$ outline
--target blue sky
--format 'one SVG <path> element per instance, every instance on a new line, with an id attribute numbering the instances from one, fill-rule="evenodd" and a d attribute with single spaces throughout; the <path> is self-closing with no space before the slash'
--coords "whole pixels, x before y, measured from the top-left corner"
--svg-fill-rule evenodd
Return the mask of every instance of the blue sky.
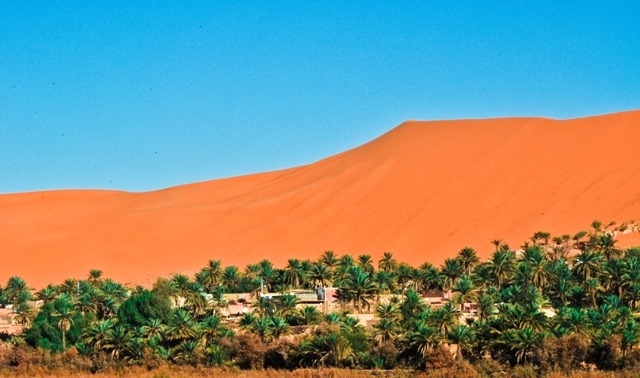
<path id="1" fill-rule="evenodd" d="M 577 117 L 640 108 L 640 2 L 512 2 L 431 1 L 379 2 L 216 2 L 105 2 L 101 3 L 64 1 L 21 2 L 0 0 L 0 193 L 66 188 L 104 188 L 138 191 L 306 164 L 364 143 L 408 119 L 443 119 L 515 116 Z"/>

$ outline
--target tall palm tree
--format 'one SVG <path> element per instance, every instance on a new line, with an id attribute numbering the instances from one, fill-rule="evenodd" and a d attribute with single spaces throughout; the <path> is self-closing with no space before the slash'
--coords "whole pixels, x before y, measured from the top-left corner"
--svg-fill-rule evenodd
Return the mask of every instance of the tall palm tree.
<path id="1" fill-rule="evenodd" d="M 335 251 L 327 250 L 322 254 L 318 260 L 318 262 L 324 265 L 330 269 L 331 270 L 333 270 L 337 265 L 339 261 L 338 257 L 337 256 L 334 252 Z"/>
<path id="2" fill-rule="evenodd" d="M 461 262 L 457 259 L 447 258 L 441 268 L 441 273 L 445 278 L 444 283 L 444 287 L 449 290 L 453 285 L 457 279 L 458 279 L 463 275 L 465 270 Z"/>
<path id="3" fill-rule="evenodd" d="M 234 266 L 229 266 L 224 269 L 222 276 L 222 284 L 227 290 L 232 292 L 237 289 L 241 281 L 241 275 L 238 267 Z"/>
<path id="4" fill-rule="evenodd" d="M 454 293 L 453 300 L 454 303 L 458 303 L 460 306 L 460 310 L 463 311 L 465 303 L 477 302 L 478 296 L 473 283 L 469 277 L 465 275 L 460 278 L 454 285 L 452 289 Z"/>
<path id="5" fill-rule="evenodd" d="M 378 292 L 372 274 L 358 267 L 353 266 L 349 269 L 340 289 L 340 295 L 344 295 L 348 301 L 352 302 L 354 305 L 358 314 L 361 313 L 362 305 L 370 306 L 372 300 Z"/>
<path id="6" fill-rule="evenodd" d="M 464 359 L 463 353 L 470 350 L 473 342 L 474 336 L 473 331 L 469 328 L 465 326 L 461 325 L 457 325 L 448 333 L 448 340 L 453 344 L 457 344 L 457 349 L 456 358 L 460 360 Z"/>
<path id="7" fill-rule="evenodd" d="M 498 250 L 493 253 L 491 257 L 489 262 L 491 271 L 496 281 L 495 283 L 499 289 L 502 289 L 505 283 L 515 270 L 515 254 L 511 251 Z"/>
<path id="8" fill-rule="evenodd" d="M 98 288 L 102 283 L 102 281 L 103 271 L 96 269 L 91 269 L 89 272 L 88 278 L 87 280 L 93 287 Z"/>
<path id="9" fill-rule="evenodd" d="M 309 278 L 312 284 L 316 287 L 326 287 L 328 283 L 332 277 L 332 273 L 330 268 L 325 265 L 321 263 L 314 263 L 311 268 L 309 274 Z"/>
<path id="10" fill-rule="evenodd" d="M 398 264 L 396 260 L 394 258 L 392 253 L 390 252 L 384 252 L 384 253 L 381 259 L 379 260 L 378 265 L 378 269 L 385 272 L 390 273 L 395 270 Z"/>
<path id="11" fill-rule="evenodd" d="M 206 288 L 208 292 L 212 292 L 219 283 L 222 275 L 222 263 L 218 260 L 210 260 L 207 265 L 197 274 L 196 279 L 202 286 Z"/>
<path id="12" fill-rule="evenodd" d="M 52 313 L 52 317 L 58 318 L 58 328 L 61 332 L 62 338 L 62 349 L 65 350 L 66 348 L 66 334 L 70 329 L 74 321 L 73 316 L 74 318 L 75 312 L 73 307 L 70 303 L 68 304 L 62 304 L 58 310 Z"/>
<path id="13" fill-rule="evenodd" d="M 479 257 L 474 249 L 470 247 L 465 247 L 458 252 L 457 258 L 461 263 L 467 275 L 471 275 L 472 270 L 480 261 Z"/>
<path id="14" fill-rule="evenodd" d="M 357 264 L 365 271 L 371 273 L 375 272 L 374 271 L 373 260 L 371 256 L 367 254 L 363 254 L 358 256 Z"/>
<path id="15" fill-rule="evenodd" d="M 286 267 L 285 268 L 285 280 L 286 284 L 290 286 L 295 288 L 300 287 L 304 280 L 303 273 L 302 265 L 300 260 L 296 259 L 289 259 Z"/>

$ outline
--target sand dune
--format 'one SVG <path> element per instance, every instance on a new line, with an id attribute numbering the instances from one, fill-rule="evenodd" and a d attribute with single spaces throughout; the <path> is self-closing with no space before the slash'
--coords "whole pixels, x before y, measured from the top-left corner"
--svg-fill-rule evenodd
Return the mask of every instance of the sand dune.
<path id="1" fill-rule="evenodd" d="M 129 283 L 148 283 L 158 276 L 181 272 L 193 273 L 213 258 L 241 266 L 266 258 L 283 265 L 289 257 L 314 258 L 327 249 L 342 253 L 379 255 L 390 250 L 401 260 L 417 264 L 426 261 L 438 263 L 468 244 L 484 255 L 491 251 L 490 239 L 500 238 L 516 246 L 540 229 L 556 233 L 578 232 L 595 218 L 603 221 L 640 219 L 640 110 L 616 114 L 563 121 L 529 118 L 424 122 L 408 121 L 367 144 L 309 165 L 280 171 L 193 184 L 144 193 L 105 191 L 50 191 L 0 196 L 0 280 L 4 282 L 10 275 L 20 275 L 35 287 L 69 277 L 83 278 L 90 268 L 100 268 L 109 276 Z"/>

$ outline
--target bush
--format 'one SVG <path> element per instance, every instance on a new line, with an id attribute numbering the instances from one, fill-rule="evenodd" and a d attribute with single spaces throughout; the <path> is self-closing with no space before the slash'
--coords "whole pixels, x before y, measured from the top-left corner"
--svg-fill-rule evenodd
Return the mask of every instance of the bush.
<path id="1" fill-rule="evenodd" d="M 563 336 L 559 338 L 548 338 L 543 342 L 542 346 L 535 351 L 532 357 L 532 362 L 540 367 L 541 371 L 547 373 L 553 371 L 560 371 L 567 374 L 574 370 L 579 370 L 587 359 L 590 345 L 589 339 L 582 335 L 573 334 L 575 335 Z"/>
<path id="2" fill-rule="evenodd" d="M 267 349 L 260 339 L 260 337 L 252 333 L 245 333 L 237 337 L 238 341 L 235 346 L 234 355 L 237 360 L 238 366 L 243 369 L 263 369 L 265 362 L 265 357 Z"/>

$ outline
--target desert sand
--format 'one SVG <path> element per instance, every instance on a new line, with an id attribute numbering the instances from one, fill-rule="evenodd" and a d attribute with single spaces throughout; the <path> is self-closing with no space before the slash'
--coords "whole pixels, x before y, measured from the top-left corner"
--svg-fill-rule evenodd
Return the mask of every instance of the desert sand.
<path id="1" fill-rule="evenodd" d="M 179 272 L 194 273 L 212 259 L 221 259 L 225 265 L 244 265 L 266 258 L 281 266 L 290 258 L 316 258 L 324 251 L 378 256 L 389 250 L 400 260 L 416 264 L 427 261 L 438 264 L 465 246 L 472 246 L 484 257 L 493 250 L 489 240 L 499 238 L 516 247 L 536 231 L 545 230 L 553 234 L 572 233 L 585 229 L 592 220 L 611 221 L 640 220 L 640 110 L 564 121 L 536 118 L 515 118 L 426 122 L 408 121 L 367 144 L 308 165 L 285 170 L 191 184 L 145 193 L 81 190 L 50 191 L 0 195 L 0 282 L 19 274 L 34 288 L 71 277 L 83 279 L 91 268 L 100 268 L 107 276 L 133 284 L 149 284 L 157 277 Z"/>

